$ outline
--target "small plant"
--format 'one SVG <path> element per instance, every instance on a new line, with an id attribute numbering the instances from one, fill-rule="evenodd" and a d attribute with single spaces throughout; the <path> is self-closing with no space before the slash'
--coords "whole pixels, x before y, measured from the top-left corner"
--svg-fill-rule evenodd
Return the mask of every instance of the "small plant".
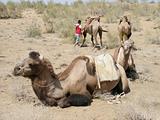
<path id="1" fill-rule="evenodd" d="M 7 12 L 7 8 L 1 1 L 0 3 L 0 19 L 4 19 L 9 18 L 8 11 Z"/>
<path id="2" fill-rule="evenodd" d="M 159 37 L 160 30 L 155 30 L 157 31 L 153 34 L 149 34 L 148 32 L 147 36 L 148 35 L 146 42 L 151 44 L 160 45 L 160 35 Z"/>
<path id="3" fill-rule="evenodd" d="M 139 19 L 135 17 L 136 18 L 133 18 L 132 22 L 131 20 L 132 30 L 135 32 L 139 32 L 143 29 L 140 27 L 140 24 Z"/>
<path id="4" fill-rule="evenodd" d="M 8 1 L 6 5 L 8 14 L 10 18 L 17 19 L 15 18 L 20 18 L 21 16 L 21 10 L 19 9 L 17 4 L 13 2 L 9 1 Z"/>
<path id="5" fill-rule="evenodd" d="M 118 47 L 119 43 L 119 41 L 117 37 L 116 36 L 116 35 L 109 33 L 108 33 L 107 37 L 108 35 L 108 40 L 106 41 L 107 43 L 106 44 L 108 49 L 110 49 Z"/>
<path id="6" fill-rule="evenodd" d="M 28 0 L 27 1 L 25 0 L 20 0 L 19 8 L 22 10 L 23 10 L 27 8 L 33 8 L 33 3 Z"/>
<path id="7" fill-rule="evenodd" d="M 29 28 L 28 30 L 27 28 L 27 36 L 30 37 L 40 37 L 41 35 L 41 31 L 39 26 L 35 24 L 32 24 Z"/>
<path id="8" fill-rule="evenodd" d="M 33 3 L 33 5 L 35 9 L 38 14 L 42 14 L 44 11 L 46 7 L 45 3 L 42 1 L 37 1 Z"/>

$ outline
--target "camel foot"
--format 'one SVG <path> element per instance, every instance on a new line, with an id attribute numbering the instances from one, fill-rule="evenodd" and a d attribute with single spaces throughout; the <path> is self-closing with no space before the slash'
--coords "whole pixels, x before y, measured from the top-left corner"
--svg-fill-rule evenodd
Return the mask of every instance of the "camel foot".
<path id="1" fill-rule="evenodd" d="M 97 45 L 94 46 L 95 49 L 96 47 L 99 51 L 102 47 L 102 46 L 97 44 Z"/>
<path id="2" fill-rule="evenodd" d="M 84 45 L 80 45 L 80 47 L 88 47 L 88 45 L 86 44 L 82 44 Z"/>

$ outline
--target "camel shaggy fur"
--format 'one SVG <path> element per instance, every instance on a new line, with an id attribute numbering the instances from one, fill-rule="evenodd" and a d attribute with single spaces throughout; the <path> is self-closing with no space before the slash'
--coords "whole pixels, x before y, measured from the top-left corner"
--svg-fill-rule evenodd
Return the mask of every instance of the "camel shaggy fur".
<path id="1" fill-rule="evenodd" d="M 21 63 L 17 64 L 14 68 L 14 72 L 13 72 L 15 76 L 21 76 L 30 78 L 32 82 L 32 86 L 35 93 L 42 103 L 46 105 L 53 106 L 57 106 L 57 105 L 63 108 L 65 107 L 74 106 L 83 106 L 90 105 L 92 101 L 92 96 L 95 89 L 97 85 L 97 80 L 95 66 L 94 62 L 91 62 L 90 58 L 86 56 L 80 56 L 74 59 L 68 67 L 62 72 L 56 75 L 51 64 L 49 60 L 45 58 L 37 52 L 34 51 L 29 53 L 29 57 L 25 58 Z M 121 75 L 116 81 L 112 82 L 108 82 L 104 84 L 104 87 L 110 87 L 104 89 L 109 89 L 111 92 L 115 87 L 119 88 L 116 90 L 122 90 L 119 92 L 125 92 L 125 93 L 129 92 L 129 88 L 125 73 L 123 67 L 119 66 L 119 70 Z"/>
<path id="2" fill-rule="evenodd" d="M 118 27 L 119 36 L 121 43 L 122 43 L 130 38 L 132 34 L 131 29 L 131 24 L 128 19 L 127 16 L 123 16 L 120 20 Z"/>

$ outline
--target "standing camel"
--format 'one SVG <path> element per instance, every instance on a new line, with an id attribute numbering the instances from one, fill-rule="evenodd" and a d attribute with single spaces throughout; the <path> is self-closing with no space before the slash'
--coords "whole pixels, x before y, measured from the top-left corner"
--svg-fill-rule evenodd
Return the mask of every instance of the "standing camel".
<path id="1" fill-rule="evenodd" d="M 87 34 L 87 33 L 91 35 L 91 39 L 93 47 L 100 47 L 101 49 L 102 45 L 102 32 L 109 32 L 107 31 L 102 29 L 101 25 L 100 24 L 100 17 L 102 16 L 100 16 L 91 18 L 89 17 L 88 19 L 87 17 L 86 24 L 83 30 L 83 34 L 84 38 L 81 46 L 83 47 L 86 40 Z M 98 43 L 97 38 L 97 34 L 99 34 L 100 40 L 100 44 Z M 94 42 L 95 40 L 95 44 Z"/>
<path id="2" fill-rule="evenodd" d="M 131 29 L 131 24 L 128 19 L 127 16 L 123 16 L 120 20 L 118 27 L 118 29 L 120 41 L 122 43 L 130 38 L 132 34 Z"/>
<path id="3" fill-rule="evenodd" d="M 49 106 L 57 106 L 57 105 L 63 108 L 65 107 L 74 106 L 86 106 L 91 104 L 92 100 L 92 96 L 95 89 L 97 85 L 97 80 L 95 67 L 95 63 L 91 61 L 89 57 L 85 56 L 80 56 L 74 59 L 68 67 L 62 72 L 56 75 L 51 64 L 49 60 L 45 58 L 37 52 L 34 51 L 29 53 L 29 57 L 25 58 L 21 63 L 17 64 L 14 68 L 13 74 L 16 76 L 21 76 L 26 77 L 31 79 L 33 89 L 35 93 L 42 103 Z M 125 93 L 129 92 L 129 88 L 128 83 L 124 69 L 119 64 L 115 69 L 119 71 L 120 75 L 116 80 L 112 81 L 107 81 L 105 84 L 106 88 L 105 89 L 109 91 L 112 91 L 115 87 L 119 86 L 117 90 L 120 90 L 120 92 L 125 92 Z"/>

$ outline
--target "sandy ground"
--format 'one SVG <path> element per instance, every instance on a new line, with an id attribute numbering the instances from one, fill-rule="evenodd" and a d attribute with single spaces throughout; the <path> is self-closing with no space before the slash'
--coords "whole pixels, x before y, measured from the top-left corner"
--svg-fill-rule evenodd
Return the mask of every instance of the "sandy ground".
<path id="1" fill-rule="evenodd" d="M 130 82 L 131 92 L 121 99 L 121 104 L 109 104 L 105 101 L 98 99 L 94 99 L 91 106 L 85 107 L 71 107 L 64 109 L 57 107 L 47 107 L 42 105 L 37 98 L 34 93 L 31 86 L 30 80 L 26 78 L 20 77 L 15 77 L 12 75 L 12 71 L 15 64 L 20 60 L 27 56 L 29 51 L 34 50 L 38 51 L 44 55 L 45 57 L 49 58 L 53 65 L 56 73 L 65 69 L 68 64 L 78 55 L 88 54 L 97 55 L 106 52 L 113 53 L 113 50 L 109 50 L 103 49 L 99 51 L 95 51 L 90 47 L 83 48 L 75 47 L 71 44 L 64 44 L 64 40 L 60 38 L 55 34 L 44 34 L 39 38 L 28 38 L 26 35 L 26 30 L 32 23 L 36 21 L 41 24 L 40 16 L 36 14 L 33 10 L 28 10 L 24 12 L 23 18 L 19 19 L 0 20 L 0 120 L 57 120 L 116 120 L 118 119 L 123 120 L 138 116 L 146 118 L 151 118 L 154 120 L 160 120 L 160 73 L 160 46 L 151 44 L 146 42 L 146 33 L 156 34 L 155 30 L 153 29 L 154 25 L 154 21 L 149 21 L 141 22 L 141 26 L 142 30 L 139 32 L 134 32 L 132 37 L 138 50 L 132 53 L 134 57 L 138 73 L 140 74 L 140 78 L 135 81 Z M 108 24 L 108 30 L 112 32 L 116 31 L 116 24 Z M 141 21 L 145 21 L 143 17 Z M 106 39 L 108 37 L 103 37 Z"/>

